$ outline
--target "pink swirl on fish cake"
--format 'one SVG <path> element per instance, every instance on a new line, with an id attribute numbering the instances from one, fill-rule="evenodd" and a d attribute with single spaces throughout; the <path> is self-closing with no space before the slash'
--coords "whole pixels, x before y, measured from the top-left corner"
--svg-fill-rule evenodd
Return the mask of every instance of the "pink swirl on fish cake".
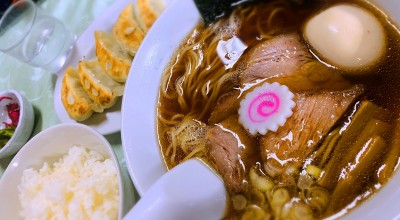
<path id="1" fill-rule="evenodd" d="M 251 103 L 248 110 L 248 115 L 251 121 L 254 122 L 261 122 L 278 111 L 280 104 L 280 100 L 278 96 L 275 93 L 271 92 L 267 92 L 262 94 L 261 94 L 251 101 Z"/>

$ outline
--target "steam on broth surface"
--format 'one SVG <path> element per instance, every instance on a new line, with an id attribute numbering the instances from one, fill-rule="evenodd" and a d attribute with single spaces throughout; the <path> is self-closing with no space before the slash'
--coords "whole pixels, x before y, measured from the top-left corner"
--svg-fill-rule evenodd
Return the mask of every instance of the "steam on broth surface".
<path id="1" fill-rule="evenodd" d="M 397 71 L 400 67 L 399 32 L 390 21 L 370 4 L 364 1 L 343 1 L 323 0 L 304 7 L 291 5 L 288 1 L 271 1 L 267 3 L 259 3 L 236 9 L 229 17 L 207 27 L 199 23 L 179 48 L 161 79 L 158 104 L 158 135 L 162 153 L 167 167 L 171 168 L 183 161 L 193 157 L 200 157 L 214 169 L 224 181 L 230 196 L 225 219 L 267 219 L 271 218 L 310 219 L 344 215 L 381 188 L 388 180 L 397 166 L 400 153 L 399 91 L 400 77 Z M 325 60 L 304 40 L 303 27 L 310 17 L 331 6 L 341 3 L 355 5 L 370 11 L 378 18 L 386 34 L 386 52 L 383 58 L 370 67 L 357 69 L 342 69 Z M 289 118 L 274 131 L 253 135 L 244 127 L 238 113 L 242 100 L 258 88 L 273 83 L 285 86 L 293 93 L 295 105 Z M 217 53 L 217 46 L 221 40 L 226 41 L 235 37 L 239 38 L 248 47 L 232 68 L 226 68 Z"/>

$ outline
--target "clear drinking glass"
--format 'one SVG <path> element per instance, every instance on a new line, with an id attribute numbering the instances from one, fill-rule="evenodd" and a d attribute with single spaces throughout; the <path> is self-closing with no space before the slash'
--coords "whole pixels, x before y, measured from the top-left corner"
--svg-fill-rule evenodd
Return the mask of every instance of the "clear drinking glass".
<path id="1" fill-rule="evenodd" d="M 54 73 L 61 69 L 74 45 L 76 39 L 76 35 L 70 31 L 56 18 L 46 13 L 41 9 L 37 7 L 35 3 L 30 0 L 19 0 L 11 5 L 4 13 L 0 20 L 0 51 L 12 56 L 21 61 L 36 67 L 40 67 Z"/>

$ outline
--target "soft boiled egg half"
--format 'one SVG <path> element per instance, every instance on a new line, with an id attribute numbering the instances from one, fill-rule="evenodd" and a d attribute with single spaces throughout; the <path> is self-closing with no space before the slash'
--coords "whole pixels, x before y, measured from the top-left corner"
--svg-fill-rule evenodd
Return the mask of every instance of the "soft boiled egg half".
<path id="1" fill-rule="evenodd" d="M 386 42 L 386 34 L 381 24 L 373 14 L 359 7 L 351 5 L 341 4 L 329 8 L 312 17 L 306 24 L 304 30 L 304 35 L 306 40 L 321 58 L 340 68 L 351 69 L 358 69 L 368 67 L 374 65 L 385 52 Z"/>

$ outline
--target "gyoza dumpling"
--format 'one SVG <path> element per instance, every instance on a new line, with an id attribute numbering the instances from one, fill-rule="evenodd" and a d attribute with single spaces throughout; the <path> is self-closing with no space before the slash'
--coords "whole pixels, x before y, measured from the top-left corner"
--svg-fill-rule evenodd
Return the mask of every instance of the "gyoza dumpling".
<path id="1" fill-rule="evenodd" d="M 165 7 L 162 0 L 137 0 L 136 9 L 137 19 L 139 22 L 139 24 L 146 33 L 149 30 L 160 14 L 161 14 Z"/>
<path id="2" fill-rule="evenodd" d="M 124 88 L 124 84 L 119 83 L 113 80 L 103 69 L 100 65 L 96 58 L 88 61 L 82 61 L 78 64 L 78 68 L 79 78 L 82 85 L 84 89 L 91 98 L 100 106 L 105 109 L 113 106 L 116 102 L 118 97 L 123 95 Z"/>
<path id="3" fill-rule="evenodd" d="M 82 121 L 88 118 L 95 112 L 101 112 L 104 110 L 90 98 L 83 88 L 79 79 L 78 73 L 72 67 L 68 67 L 64 75 L 62 83 L 61 92 L 61 99 L 65 109 L 70 117 L 75 120 Z"/>
<path id="4" fill-rule="evenodd" d="M 116 81 L 121 82 L 125 82 L 127 78 L 130 68 L 132 61 L 132 57 L 129 56 L 127 51 L 123 50 L 112 34 L 107 32 L 101 31 L 95 31 L 96 53 L 99 62 L 102 67 L 106 72 L 108 74 Z"/>
<path id="5" fill-rule="evenodd" d="M 113 34 L 117 40 L 128 53 L 132 56 L 134 56 L 143 39 L 146 33 L 140 28 L 135 16 L 132 3 L 129 3 L 120 14 L 118 18 L 113 27 Z"/>

